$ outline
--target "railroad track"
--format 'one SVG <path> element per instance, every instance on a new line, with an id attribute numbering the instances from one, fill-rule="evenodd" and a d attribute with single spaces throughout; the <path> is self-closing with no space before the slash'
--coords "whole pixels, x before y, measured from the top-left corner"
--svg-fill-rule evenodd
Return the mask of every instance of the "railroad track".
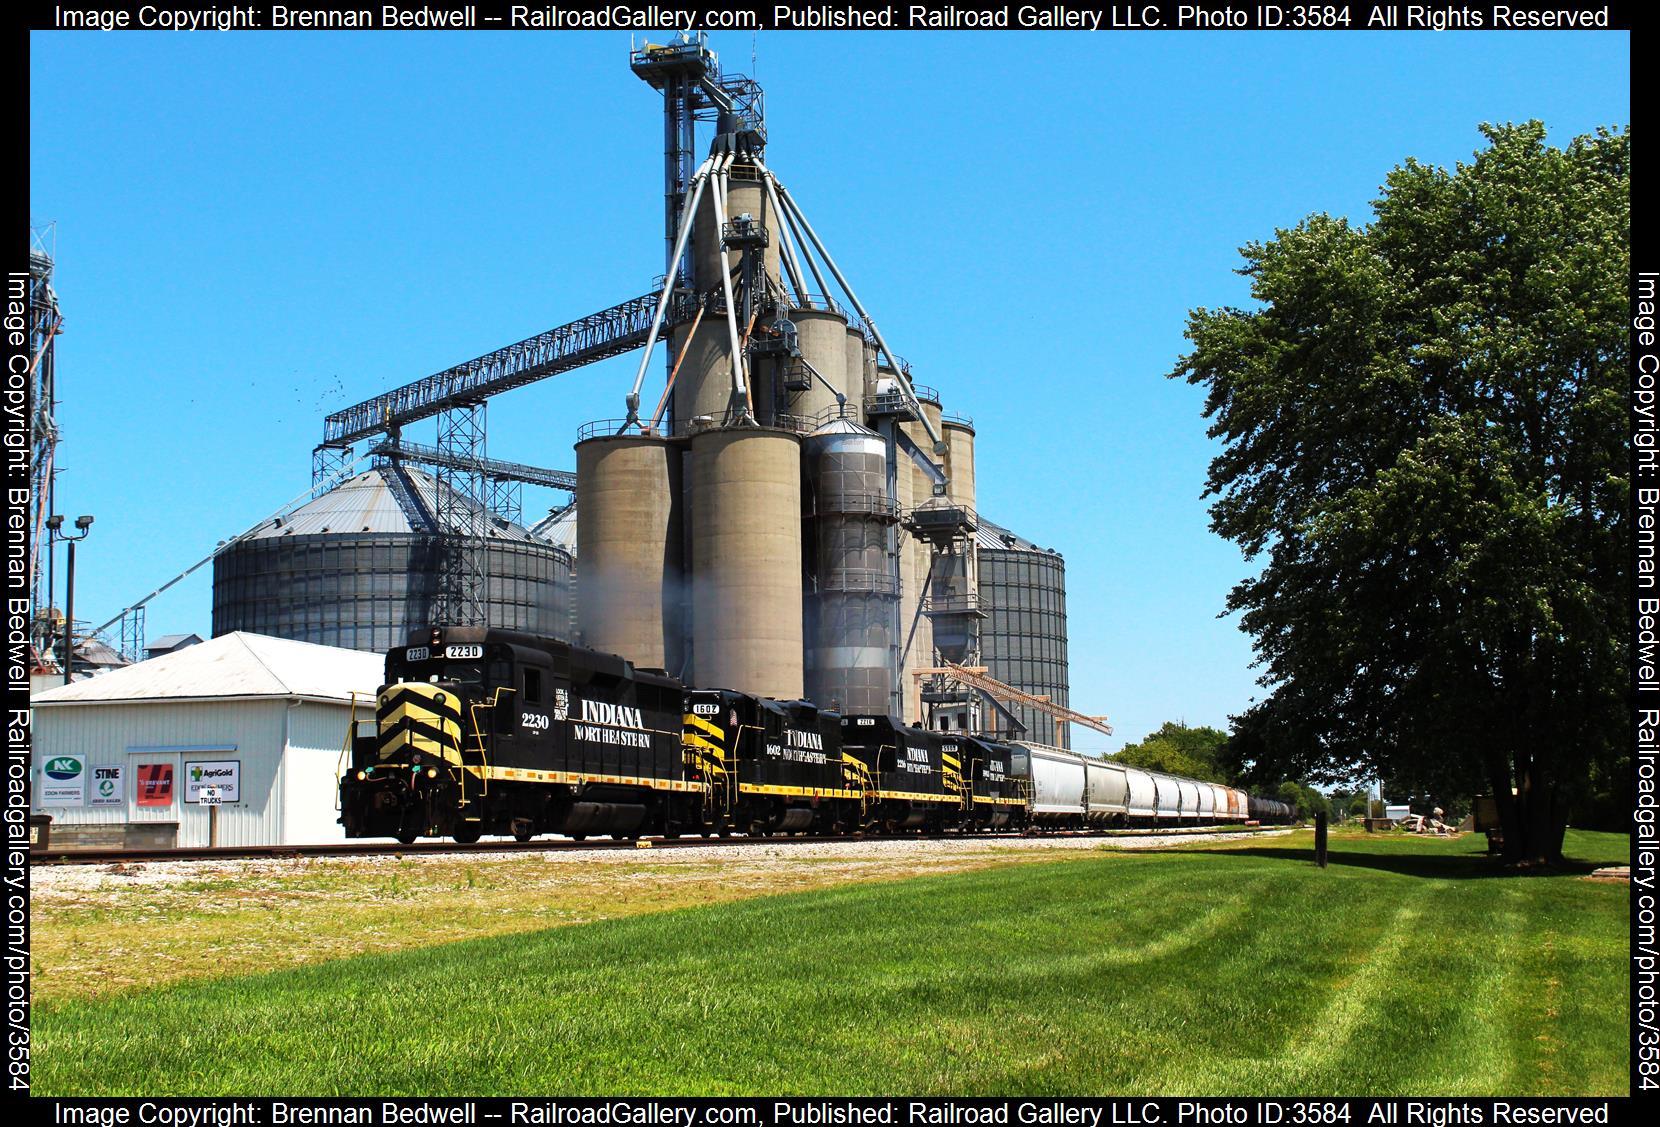
<path id="1" fill-rule="evenodd" d="M 571 852 L 602 850 L 670 849 L 694 847 L 730 847 L 866 841 L 990 840 L 1028 838 L 1110 838 L 1128 836 L 1182 836 L 1204 833 L 1252 834 L 1271 827 L 1258 828 L 1229 826 L 1055 832 L 1032 835 L 1011 831 L 928 837 L 916 834 L 870 835 L 691 836 L 678 838 L 647 837 L 636 840 L 600 840 L 484 841 L 465 845 L 437 840 L 410 844 L 375 842 L 353 842 L 307 845 L 280 845 L 191 848 L 30 850 L 30 865 L 84 865 L 144 862 L 324 858 L 336 857 Z"/>

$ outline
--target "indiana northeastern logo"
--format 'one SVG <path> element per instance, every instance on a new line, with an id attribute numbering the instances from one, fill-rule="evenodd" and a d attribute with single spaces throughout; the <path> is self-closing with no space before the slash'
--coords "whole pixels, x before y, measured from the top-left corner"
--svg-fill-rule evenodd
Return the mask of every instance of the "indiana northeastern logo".
<path id="1" fill-rule="evenodd" d="M 572 735 L 576 740 L 646 749 L 651 747 L 651 734 L 646 729 L 641 711 L 634 707 L 581 699 L 580 717 L 572 727 Z"/>
<path id="2" fill-rule="evenodd" d="M 75 779 L 81 774 L 83 768 L 80 760 L 70 757 L 57 757 L 46 761 L 43 768 L 48 777 L 55 780 L 64 781 Z"/>

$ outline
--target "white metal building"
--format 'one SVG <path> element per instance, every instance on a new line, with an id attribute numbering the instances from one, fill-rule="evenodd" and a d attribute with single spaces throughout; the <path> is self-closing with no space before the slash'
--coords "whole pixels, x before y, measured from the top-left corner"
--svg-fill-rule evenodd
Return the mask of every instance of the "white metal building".
<path id="1" fill-rule="evenodd" d="M 51 848 L 208 846 L 211 826 L 218 846 L 315 843 L 344 840 L 337 819 L 337 783 L 355 691 L 359 719 L 372 715 L 384 661 L 377 655 L 238 631 L 94 678 L 33 695 L 32 811 L 52 815 Z"/>

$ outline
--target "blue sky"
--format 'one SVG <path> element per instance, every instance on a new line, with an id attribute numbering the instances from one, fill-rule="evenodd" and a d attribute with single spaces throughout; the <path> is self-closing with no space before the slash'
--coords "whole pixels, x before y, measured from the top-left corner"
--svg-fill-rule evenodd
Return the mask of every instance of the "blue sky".
<path id="1" fill-rule="evenodd" d="M 1188 308 L 1248 303 L 1236 248 L 1319 210 L 1363 221 L 1387 171 L 1408 156 L 1447 166 L 1473 153 L 1481 121 L 1545 120 L 1557 144 L 1597 126 L 1629 122 L 1630 40 L 1626 33 L 795 33 L 762 33 L 753 43 L 769 112 L 769 164 L 792 190 L 895 348 L 955 411 L 977 420 L 980 510 L 1067 558 L 1074 707 L 1111 717 L 1117 736 L 1078 732 L 1078 747 L 1108 752 L 1172 719 L 1222 727 L 1257 694 L 1248 639 L 1219 611 L 1246 566 L 1235 548 L 1210 534 L 1201 490 L 1210 457 L 1198 390 L 1170 380 Z M 57 280 L 68 329 L 59 342 L 60 512 L 98 516 L 78 561 L 77 616 L 98 624 L 305 489 L 324 413 L 646 291 L 661 268 L 661 100 L 627 69 L 627 33 L 374 33 L 36 33 L 31 40 L 31 220 L 56 222 Z M 615 359 L 498 397 L 489 408 L 492 456 L 568 468 L 579 423 L 619 415 L 638 356 Z M 208 568 L 150 605 L 149 636 L 211 627 Z M 727 69 L 750 73 L 751 35 L 713 36 Z M 526 513 L 539 514 L 564 495 L 526 490 Z"/>

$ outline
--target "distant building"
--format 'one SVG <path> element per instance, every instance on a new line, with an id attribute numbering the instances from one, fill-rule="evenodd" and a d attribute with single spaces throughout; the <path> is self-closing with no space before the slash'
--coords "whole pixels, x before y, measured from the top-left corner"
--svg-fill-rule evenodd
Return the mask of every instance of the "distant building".
<path id="1" fill-rule="evenodd" d="M 218 786 L 217 843 L 224 846 L 315 843 L 344 840 L 335 809 L 337 778 L 356 692 L 358 719 L 373 718 L 373 696 L 383 677 L 383 659 L 375 655 L 236 631 L 146 661 L 32 695 L 34 748 L 31 766 L 31 811 L 52 815 L 51 848 L 207 846 L 211 807 L 200 802 L 202 785 Z"/>
<path id="2" fill-rule="evenodd" d="M 146 659 L 152 659 L 194 645 L 200 644 L 206 640 L 194 633 L 187 634 L 168 634 L 157 639 L 146 647 Z"/>

